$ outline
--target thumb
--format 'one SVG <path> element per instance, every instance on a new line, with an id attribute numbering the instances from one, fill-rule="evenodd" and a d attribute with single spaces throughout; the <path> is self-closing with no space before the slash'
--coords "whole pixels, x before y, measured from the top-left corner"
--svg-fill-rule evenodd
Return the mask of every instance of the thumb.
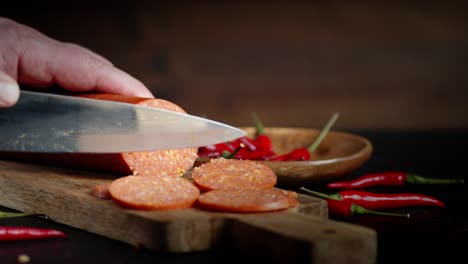
<path id="1" fill-rule="evenodd" d="M 16 81 L 10 76 L 4 72 L 0 70 L 0 108 L 10 107 L 14 105 L 18 101 L 19 95 L 19 87 Z"/>

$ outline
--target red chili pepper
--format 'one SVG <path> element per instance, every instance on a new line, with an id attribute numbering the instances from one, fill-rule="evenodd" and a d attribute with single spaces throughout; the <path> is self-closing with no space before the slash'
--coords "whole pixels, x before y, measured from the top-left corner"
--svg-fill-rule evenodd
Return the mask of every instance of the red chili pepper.
<path id="1" fill-rule="evenodd" d="M 224 151 L 223 152 L 221 156 L 222 157 L 226 159 L 240 158 L 240 156 L 238 156 L 238 153 L 246 146 L 242 143 L 240 143 L 240 145 L 232 152 L 226 150 Z"/>
<path id="2" fill-rule="evenodd" d="M 254 140 L 256 146 L 258 151 L 267 150 L 272 150 L 272 145 L 271 140 L 268 136 L 264 134 L 259 134 Z"/>
<path id="3" fill-rule="evenodd" d="M 327 184 L 327 188 L 338 189 L 356 189 L 369 187 L 374 186 L 403 186 L 407 184 L 447 184 L 462 183 L 465 181 L 462 179 L 448 179 L 426 178 L 416 175 L 409 173 L 398 171 L 386 171 L 388 172 L 369 173 L 350 181 L 341 181 Z"/>
<path id="4" fill-rule="evenodd" d="M 316 150 L 331 128 L 336 121 L 339 116 L 339 113 L 334 113 L 330 119 L 328 120 L 326 124 L 312 144 L 308 148 L 302 147 L 297 148 L 293 150 L 288 153 L 272 158 L 271 160 L 276 161 L 291 161 L 306 160 L 310 160 L 311 154 Z"/>
<path id="5" fill-rule="evenodd" d="M 224 151 L 228 151 L 230 152 L 235 150 L 235 147 L 231 146 L 233 145 L 229 143 L 221 143 L 217 144 L 200 147 L 198 150 L 198 155 L 200 156 L 213 158 L 220 157 Z"/>
<path id="6" fill-rule="evenodd" d="M 60 231 L 53 229 L 36 228 L 30 227 L 24 227 L 4 226 L 0 226 L 0 241 L 19 240 L 43 239 L 46 238 L 64 238 L 68 236 Z"/>
<path id="7" fill-rule="evenodd" d="M 272 150 L 268 149 L 261 149 L 257 148 L 256 144 L 253 140 L 246 137 L 242 137 L 231 142 L 212 145 L 200 147 L 198 151 L 199 156 L 214 158 L 221 157 L 225 157 L 240 159 L 262 160 L 266 160 L 270 157 L 274 156 L 275 154 Z"/>
<path id="8" fill-rule="evenodd" d="M 371 210 L 380 210 L 422 206 L 430 206 L 445 207 L 445 204 L 441 201 L 433 197 L 421 194 L 413 193 L 400 193 L 384 194 L 355 190 L 345 190 L 332 194 L 328 195 L 310 190 L 302 187 L 300 189 L 309 193 L 325 199 L 330 199 L 351 202 Z"/>
<path id="9" fill-rule="evenodd" d="M 247 153 L 244 154 L 244 159 L 255 160 L 270 160 L 268 159 L 276 154 L 271 150 L 258 150 L 253 152 Z"/>
<path id="10" fill-rule="evenodd" d="M 332 218 L 338 218 L 338 219 L 342 218 L 346 219 L 356 215 L 376 215 L 389 216 L 404 217 L 408 218 L 411 216 L 408 214 L 401 214 L 385 212 L 370 210 L 361 206 L 355 204 L 351 202 L 335 200 L 333 199 L 326 199 L 328 206 L 329 217 Z"/>
<path id="11" fill-rule="evenodd" d="M 241 137 L 229 143 L 236 150 L 232 151 L 223 151 L 223 157 L 234 158 L 238 159 L 259 160 L 266 160 L 275 155 L 272 149 L 271 142 L 270 138 L 264 134 L 264 130 L 263 125 L 256 115 L 254 116 L 256 123 L 256 131 L 254 140 L 248 137 Z"/>
<path id="12" fill-rule="evenodd" d="M 272 146 L 271 139 L 266 135 L 265 134 L 264 130 L 264 126 L 262 122 L 258 116 L 254 113 L 253 112 L 253 117 L 255 121 L 256 132 L 255 133 L 254 141 L 258 150 L 272 150 Z"/>
<path id="13" fill-rule="evenodd" d="M 310 158 L 310 153 L 308 149 L 306 148 L 297 148 L 288 153 L 278 156 L 272 158 L 269 160 L 278 161 L 290 161 L 309 160 Z"/>
<path id="14" fill-rule="evenodd" d="M 252 151 L 248 148 L 251 148 L 243 142 L 248 142 L 244 140 L 238 140 L 234 142 L 233 141 L 232 146 L 236 149 L 232 150 L 234 151 L 224 150 L 220 156 L 228 159 L 248 159 L 248 157 Z"/>
<path id="15" fill-rule="evenodd" d="M 231 142 L 232 147 L 235 149 L 241 145 L 241 144 L 245 144 L 244 145 L 243 149 L 245 149 L 245 151 L 256 151 L 257 149 L 255 142 L 251 139 L 245 136 L 243 137 L 241 137 Z"/>

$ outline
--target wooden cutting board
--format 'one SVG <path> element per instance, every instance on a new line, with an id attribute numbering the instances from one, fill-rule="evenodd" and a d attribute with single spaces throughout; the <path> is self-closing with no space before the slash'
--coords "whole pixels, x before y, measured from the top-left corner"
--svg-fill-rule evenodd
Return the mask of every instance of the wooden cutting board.
<path id="1" fill-rule="evenodd" d="M 300 204 L 297 208 L 279 212 L 249 214 L 217 213 L 195 208 L 165 211 L 141 211 L 124 209 L 112 201 L 97 198 L 89 194 L 93 186 L 112 181 L 115 176 L 91 172 L 0 160 L 0 205 L 23 212 L 44 214 L 54 221 L 150 250 L 175 253 L 205 251 L 227 246 L 241 250 L 247 254 L 259 254 L 271 257 L 277 260 L 282 258 L 293 263 L 375 263 L 377 252 L 377 237 L 374 230 L 342 222 L 329 220 L 326 202 L 320 199 L 300 194 L 299 198 Z"/>

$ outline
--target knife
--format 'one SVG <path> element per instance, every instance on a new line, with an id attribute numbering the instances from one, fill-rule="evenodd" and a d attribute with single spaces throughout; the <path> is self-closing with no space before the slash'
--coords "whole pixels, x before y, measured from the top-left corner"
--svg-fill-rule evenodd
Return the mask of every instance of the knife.
<path id="1" fill-rule="evenodd" d="M 9 108 L 0 109 L 0 151 L 31 152 L 62 153 L 109 153 L 130 152 L 199 147 L 228 141 L 247 135 L 244 131 L 226 124 L 192 115 L 132 104 L 71 96 L 22 90 L 17 104 Z"/>

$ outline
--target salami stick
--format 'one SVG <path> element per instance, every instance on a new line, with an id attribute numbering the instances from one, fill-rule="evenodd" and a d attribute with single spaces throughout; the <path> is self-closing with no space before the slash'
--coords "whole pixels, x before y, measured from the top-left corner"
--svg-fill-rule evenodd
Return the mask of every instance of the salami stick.
<path id="1" fill-rule="evenodd" d="M 94 171 L 108 172 L 124 176 L 129 175 L 155 175 L 175 177 L 182 176 L 186 171 L 192 167 L 197 157 L 197 148 L 188 148 L 186 149 L 165 150 L 146 152 L 136 152 L 105 154 L 96 154 L 88 153 L 84 154 L 76 153 L 53 154 L 37 153 L 1 153 L 0 157 L 4 158 L 20 160 L 26 160 L 44 164 L 50 164 L 65 167 L 69 167 Z M 184 109 L 173 103 L 162 99 L 133 97 L 120 95 L 104 94 L 85 94 L 80 96 L 102 100 L 116 101 L 164 109 L 172 111 L 185 113 Z"/>

